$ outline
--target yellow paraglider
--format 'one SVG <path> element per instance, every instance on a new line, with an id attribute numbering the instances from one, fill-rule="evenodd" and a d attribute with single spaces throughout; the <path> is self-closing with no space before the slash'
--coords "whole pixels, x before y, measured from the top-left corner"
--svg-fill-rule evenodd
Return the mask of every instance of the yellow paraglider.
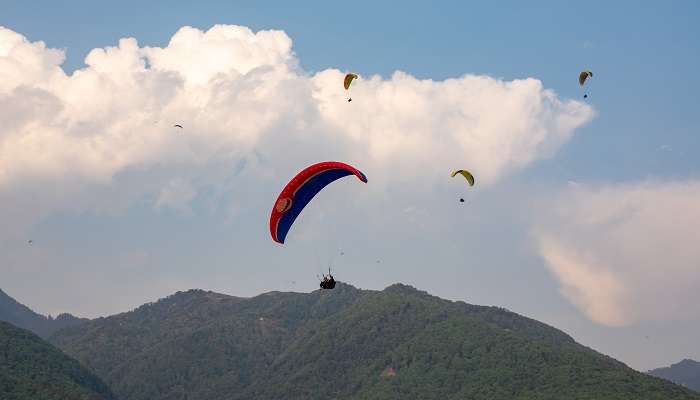
<path id="1" fill-rule="evenodd" d="M 591 71 L 585 70 L 581 72 L 580 72 L 578 80 L 579 84 L 579 85 L 583 87 L 586 81 L 591 77 L 593 77 L 593 73 Z M 588 93 L 584 93 L 584 98 L 588 97 Z"/>
<path id="2" fill-rule="evenodd" d="M 475 182 L 473 175 L 468 171 L 466 170 L 456 170 L 451 173 L 451 177 L 455 178 L 454 177 L 458 174 L 463 176 L 468 182 L 470 186 L 473 186 Z"/>
<path id="3" fill-rule="evenodd" d="M 473 186 L 475 182 L 473 175 L 468 171 L 467 170 L 463 170 L 459 169 L 461 170 L 456 170 L 451 173 L 451 177 L 454 178 L 457 174 L 461 175 L 466 179 L 469 184 L 469 186 Z M 465 201 L 463 197 L 459 199 L 460 203 L 465 203 Z"/>
<path id="4" fill-rule="evenodd" d="M 581 87 L 582 86 L 583 86 L 586 81 L 589 77 L 593 77 L 593 73 L 591 71 L 585 70 L 579 74 L 579 76 L 578 81 Z"/>
<path id="5" fill-rule="evenodd" d="M 348 90 L 354 79 L 358 79 L 358 75 L 357 75 L 353 73 L 349 73 L 345 75 L 343 84 L 346 91 Z M 349 102 L 353 101 L 352 100 L 349 96 L 348 101 Z"/>
<path id="6" fill-rule="evenodd" d="M 349 73 L 345 75 L 344 80 L 344 87 L 347 91 L 348 90 L 353 80 L 358 78 L 357 74 Z"/>

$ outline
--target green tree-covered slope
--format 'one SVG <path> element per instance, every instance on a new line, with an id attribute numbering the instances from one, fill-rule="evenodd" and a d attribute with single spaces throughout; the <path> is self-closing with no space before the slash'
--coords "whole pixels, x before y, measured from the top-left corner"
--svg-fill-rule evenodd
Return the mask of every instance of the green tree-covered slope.
<path id="1" fill-rule="evenodd" d="M 107 386 L 97 377 L 79 364 L 76 360 L 69 357 L 31 332 L 14 326 L 6 322 L 0 322 L 0 399 L 5 400 L 110 400 L 114 398 Z"/>
<path id="2" fill-rule="evenodd" d="M 554 399 L 700 399 L 697 394 L 666 381 L 634 371 L 618 361 L 580 345 L 562 331 L 500 308 L 477 306 L 443 300 L 403 285 L 394 285 L 380 292 L 359 290 L 341 283 L 332 291 L 308 293 L 267 293 L 247 300 L 199 290 L 179 293 L 129 312 L 67 328 L 57 333 L 51 340 L 101 376 L 123 400 L 230 399 Z"/>

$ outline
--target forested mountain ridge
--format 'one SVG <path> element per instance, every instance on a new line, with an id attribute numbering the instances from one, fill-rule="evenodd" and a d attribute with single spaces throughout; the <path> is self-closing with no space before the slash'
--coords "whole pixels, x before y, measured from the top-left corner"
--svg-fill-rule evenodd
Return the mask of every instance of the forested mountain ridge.
<path id="1" fill-rule="evenodd" d="M 668 367 L 655 369 L 647 372 L 650 374 L 657 377 L 665 379 L 694 390 L 700 392 L 700 362 L 688 359 L 685 359 Z"/>
<path id="2" fill-rule="evenodd" d="M 55 318 L 38 314 L 26 306 L 20 303 L 0 289 L 0 321 L 8 322 L 14 325 L 31 331 L 43 338 L 46 338 L 59 329 L 86 321 L 87 319 L 78 318 L 70 314 L 65 313 L 59 315 Z"/>
<path id="3" fill-rule="evenodd" d="M 122 400 L 199 399 L 465 399 L 700 399 L 700 395 L 666 381 L 634 371 L 618 361 L 580 345 L 562 331 L 497 307 L 485 307 L 444 300 L 399 283 L 380 291 L 360 290 L 340 282 L 335 290 L 309 293 L 270 292 L 251 298 L 239 298 L 198 290 L 178 293 L 128 312 L 63 329 L 51 338 L 54 343 L 92 369 L 107 382 Z"/>

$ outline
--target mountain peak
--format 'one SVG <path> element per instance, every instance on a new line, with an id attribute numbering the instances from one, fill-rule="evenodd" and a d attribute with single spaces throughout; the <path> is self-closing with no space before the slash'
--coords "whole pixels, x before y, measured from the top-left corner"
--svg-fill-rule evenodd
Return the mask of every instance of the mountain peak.
<path id="1" fill-rule="evenodd" d="M 431 295 L 427 291 L 423 291 L 416 288 L 410 285 L 405 284 L 401 283 L 395 283 L 383 289 L 383 292 L 390 293 L 394 293 L 408 295 L 417 296 L 436 297 Z"/>
<path id="2" fill-rule="evenodd" d="M 675 383 L 685 386 L 696 391 L 700 391 L 700 362 L 690 359 L 683 359 L 683 360 L 668 367 L 655 369 L 647 372 L 651 375 L 668 380 Z"/>
<path id="3" fill-rule="evenodd" d="M 45 339 L 59 329 L 85 321 L 85 319 L 77 318 L 70 314 L 64 313 L 55 318 L 45 316 L 37 313 L 19 302 L 0 289 L 0 321 L 6 321 L 18 327 L 26 329 L 31 331 Z"/>

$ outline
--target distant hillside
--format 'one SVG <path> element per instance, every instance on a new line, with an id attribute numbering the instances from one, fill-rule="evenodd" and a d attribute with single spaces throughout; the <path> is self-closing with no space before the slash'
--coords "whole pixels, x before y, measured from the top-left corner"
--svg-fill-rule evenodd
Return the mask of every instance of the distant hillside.
<path id="1" fill-rule="evenodd" d="M 694 390 L 700 392 L 700 362 L 688 359 L 685 359 L 680 362 L 665 368 L 660 368 L 649 371 L 648 373 L 654 376 L 665 379 L 684 386 Z"/>
<path id="2" fill-rule="evenodd" d="M 0 399 L 5 400 L 110 400 L 114 398 L 107 386 L 98 378 L 79 364 L 76 360 L 72 359 L 34 334 L 5 322 L 0 322 Z"/>
<path id="3" fill-rule="evenodd" d="M 86 319 L 77 318 L 70 314 L 60 314 L 57 318 L 47 317 L 36 313 L 27 307 L 18 302 L 0 289 L 0 321 L 8 322 L 14 325 L 31 331 L 43 338 L 47 338 L 56 331 L 65 327 L 74 325 L 86 321 Z"/>
<path id="4" fill-rule="evenodd" d="M 62 330 L 52 337 L 53 342 L 99 374 L 122 400 L 230 399 L 441 399 L 625 399 L 646 400 L 700 399 L 699 395 L 677 385 L 634 371 L 618 361 L 577 344 L 572 338 L 557 329 L 499 308 L 478 306 L 443 300 L 404 285 L 393 285 L 382 291 L 363 291 L 341 283 L 332 291 L 305 293 L 268 293 L 248 299 L 195 290 L 176 294 L 130 312 L 95 320 Z"/>

